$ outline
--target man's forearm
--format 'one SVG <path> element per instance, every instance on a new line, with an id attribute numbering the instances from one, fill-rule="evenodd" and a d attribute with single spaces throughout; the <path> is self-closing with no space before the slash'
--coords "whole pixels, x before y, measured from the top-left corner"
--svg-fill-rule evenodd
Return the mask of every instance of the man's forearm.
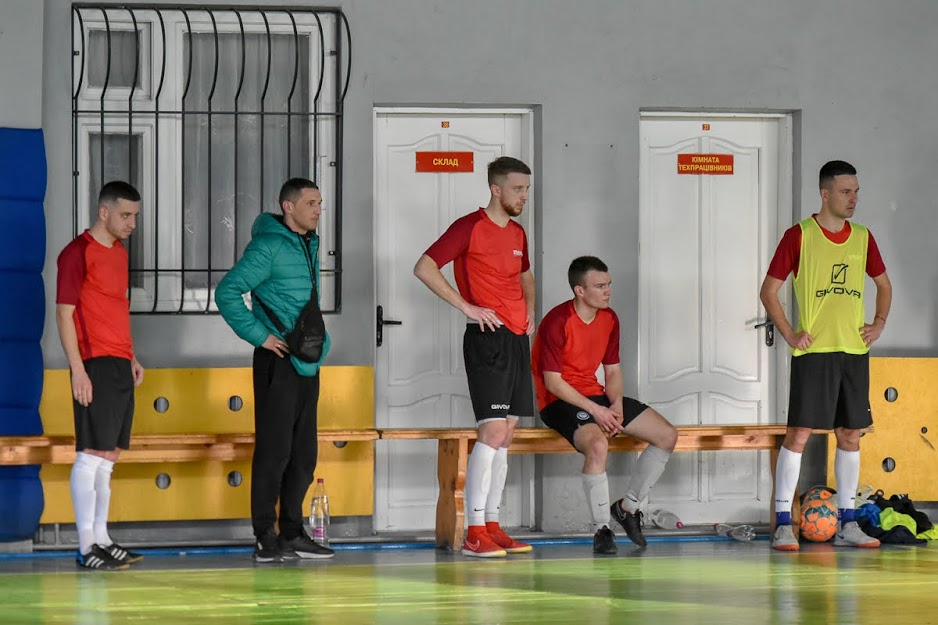
<path id="1" fill-rule="evenodd" d="M 462 297 L 457 290 L 453 288 L 431 258 L 425 255 L 420 258 L 420 259 L 415 267 L 414 272 L 415 276 L 419 279 L 436 295 L 461 312 L 465 312 L 466 301 Z"/>
<path id="2" fill-rule="evenodd" d="M 536 295 L 535 282 L 532 272 L 530 270 L 521 274 L 521 283 L 526 305 L 527 312 L 533 322 L 534 318 L 535 302 Z"/>
<path id="3" fill-rule="evenodd" d="M 57 309 L 56 316 L 57 326 L 61 343 L 69 364 L 69 368 L 73 371 L 84 371 L 84 364 L 82 360 L 78 344 L 77 332 L 72 313 L 74 309 Z"/>
<path id="4" fill-rule="evenodd" d="M 554 395 L 559 399 L 567 403 L 577 407 L 587 412 L 592 413 L 595 409 L 597 404 L 579 392 L 561 377 L 557 376 L 550 380 L 545 377 L 545 385 L 548 391 Z"/>
<path id="5" fill-rule="evenodd" d="M 620 369 L 614 372 L 610 372 L 605 375 L 605 394 L 611 404 L 622 399 L 624 394 L 623 387 L 623 377 Z"/>
<path id="6" fill-rule="evenodd" d="M 788 320 L 778 295 L 777 290 L 763 288 L 760 298 L 766 311 L 767 315 L 783 338 L 788 342 L 794 334 L 794 329 Z"/>

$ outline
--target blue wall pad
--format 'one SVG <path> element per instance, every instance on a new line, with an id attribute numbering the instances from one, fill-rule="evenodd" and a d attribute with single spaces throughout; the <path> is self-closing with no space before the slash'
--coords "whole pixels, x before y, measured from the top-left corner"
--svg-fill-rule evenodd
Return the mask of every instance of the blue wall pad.
<path id="1" fill-rule="evenodd" d="M 41 435 L 43 431 L 40 415 L 37 409 L 32 408 L 0 407 L 0 427 L 4 429 L 3 436 L 30 436 Z M 0 495 L 0 507 L 6 504 L 1 495 Z"/>
<path id="2" fill-rule="evenodd" d="M 4 382 L 0 387 L 0 433 L 5 431 L 2 420 L 2 412 L 4 408 L 21 408 L 38 410 L 42 392 L 43 376 L 43 364 L 41 347 L 38 341 L 23 342 L 19 341 L 2 341 L 0 345 L 0 377 Z"/>
<path id="3" fill-rule="evenodd" d="M 44 499 L 39 476 L 39 467 L 34 465 L 28 466 L 0 466 L 0 494 L 2 501 L 0 508 L 0 542 L 7 542 L 31 539 L 37 530 L 44 507 Z"/>
<path id="4" fill-rule="evenodd" d="M 0 307 L 0 405 L 0 436 L 42 434 L 42 426 L 38 411 L 43 381 L 43 364 L 41 342 L 46 306 L 42 273 L 46 250 L 46 238 L 43 208 L 47 178 L 43 135 L 41 130 L 0 128 L 0 293 L 4 293 L 4 305 Z M 38 466 L 0 466 L 0 541 L 28 540 L 35 534 L 44 506 L 44 500 Z"/>
<path id="5" fill-rule="evenodd" d="M 42 200 L 12 200 L 0 198 L 0 270 L 15 270 L 41 273 L 45 262 L 46 246 L 46 235 Z"/>
<path id="6" fill-rule="evenodd" d="M 43 133 L 40 129 L 22 129 L 0 128 L 0 198 L 12 200 L 30 200 L 42 202 L 45 198 L 47 175 Z"/>
<path id="7" fill-rule="evenodd" d="M 5 272 L 0 271 L 6 305 L 0 306 L 0 341 L 5 342 L 9 340 L 39 342 L 42 337 L 45 315 L 45 293 L 42 275 L 34 272 Z"/>

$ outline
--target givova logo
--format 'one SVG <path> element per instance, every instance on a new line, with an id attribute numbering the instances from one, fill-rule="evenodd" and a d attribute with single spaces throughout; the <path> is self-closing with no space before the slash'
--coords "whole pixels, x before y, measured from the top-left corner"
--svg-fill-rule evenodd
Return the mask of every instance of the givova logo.
<path id="1" fill-rule="evenodd" d="M 823 298 L 830 294 L 851 296 L 860 299 L 862 298 L 862 291 L 854 289 L 848 289 L 842 286 L 836 286 L 846 284 L 847 276 L 849 265 L 840 263 L 836 263 L 832 265 L 831 276 L 831 285 L 825 289 L 820 289 L 816 291 L 816 298 Z"/>

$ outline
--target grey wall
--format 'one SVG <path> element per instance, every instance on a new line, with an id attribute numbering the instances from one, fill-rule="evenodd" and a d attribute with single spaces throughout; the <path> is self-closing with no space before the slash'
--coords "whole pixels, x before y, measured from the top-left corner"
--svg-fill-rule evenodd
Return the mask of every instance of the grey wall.
<path id="1" fill-rule="evenodd" d="M 41 111 L 43 72 L 43 3 L 32 0 L 1 0 L 0 5 L 0 127 L 27 128 L 39 128 L 42 122 Z"/>
<path id="2" fill-rule="evenodd" d="M 936 213 L 935 166 L 938 161 L 938 120 L 931 105 L 938 100 L 938 36 L 938 3 L 922 0 L 891 3 L 874 0 L 750 0 L 562 1 L 556 0 L 350 0 L 339 3 L 349 18 L 353 36 L 353 68 L 345 119 L 344 313 L 327 321 L 335 339 L 333 364 L 369 364 L 373 362 L 372 171 L 372 107 L 377 104 L 539 105 L 537 151 L 539 312 L 569 296 L 563 274 L 571 256 L 588 251 L 605 258 L 615 275 L 614 305 L 623 321 L 622 351 L 627 392 L 636 389 L 636 352 L 639 110 L 648 109 L 798 111 L 795 163 L 801 166 L 793 219 L 817 210 L 818 200 L 813 184 L 818 166 L 832 158 L 846 158 L 858 167 L 863 190 L 857 220 L 869 226 L 881 245 L 895 288 L 894 311 L 874 355 L 938 355 L 938 322 L 934 294 L 938 288 L 934 218 Z M 69 134 L 69 12 L 66 0 L 45 1 L 42 117 L 50 152 L 48 284 L 52 284 L 54 255 L 70 239 Z M 248 364 L 249 351 L 215 318 L 136 318 L 133 327 L 141 359 L 150 366 Z M 597 182 L 590 155 L 613 151 L 615 178 Z M 63 365 L 53 327 L 47 327 L 46 354 L 51 365 Z M 1 75 L 17 74 L 24 55 L 0 54 Z M 13 4 L 31 20 L 37 16 L 26 1 Z M 0 13 L 4 31 L 11 11 L 4 3 Z M 544 515 L 562 520 L 564 508 Z"/>

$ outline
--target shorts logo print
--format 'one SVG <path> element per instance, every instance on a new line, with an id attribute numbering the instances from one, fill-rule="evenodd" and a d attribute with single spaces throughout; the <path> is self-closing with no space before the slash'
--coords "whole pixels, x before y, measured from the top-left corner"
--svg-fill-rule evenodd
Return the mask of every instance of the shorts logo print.
<path id="1" fill-rule="evenodd" d="M 587 412 L 583 411 L 579 411 L 576 416 L 578 420 L 583 420 L 583 421 L 587 420 L 591 417 L 590 416 Z"/>

